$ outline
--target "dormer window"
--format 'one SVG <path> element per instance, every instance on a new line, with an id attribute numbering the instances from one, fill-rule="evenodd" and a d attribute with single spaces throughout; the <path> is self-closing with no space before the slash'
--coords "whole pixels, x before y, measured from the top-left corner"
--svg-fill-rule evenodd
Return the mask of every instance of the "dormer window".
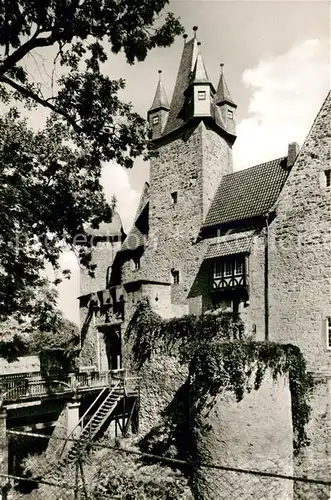
<path id="1" fill-rule="evenodd" d="M 215 260 L 214 263 L 212 281 L 212 289 L 217 290 L 232 289 L 245 286 L 245 255 L 237 255 Z"/>
<path id="2" fill-rule="evenodd" d="M 198 91 L 198 100 L 206 100 L 206 91 Z"/>
<path id="3" fill-rule="evenodd" d="M 233 111 L 228 109 L 227 112 L 227 114 L 228 118 L 232 120 L 233 118 Z"/>
<path id="4" fill-rule="evenodd" d="M 324 171 L 325 179 L 325 184 L 327 188 L 331 187 L 331 170 L 329 169 L 330 170 L 326 170 Z"/>
<path id="5" fill-rule="evenodd" d="M 155 125 L 159 123 L 159 116 L 154 116 L 152 120 L 152 124 Z"/>

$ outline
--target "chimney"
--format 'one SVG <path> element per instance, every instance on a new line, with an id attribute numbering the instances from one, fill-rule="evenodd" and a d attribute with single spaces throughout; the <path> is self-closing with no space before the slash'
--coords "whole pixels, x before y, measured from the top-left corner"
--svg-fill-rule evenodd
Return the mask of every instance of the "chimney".
<path id="1" fill-rule="evenodd" d="M 298 144 L 295 142 L 291 143 L 289 143 L 288 147 L 287 164 L 287 168 L 291 168 L 294 164 L 297 157 L 299 153 L 300 148 Z"/>

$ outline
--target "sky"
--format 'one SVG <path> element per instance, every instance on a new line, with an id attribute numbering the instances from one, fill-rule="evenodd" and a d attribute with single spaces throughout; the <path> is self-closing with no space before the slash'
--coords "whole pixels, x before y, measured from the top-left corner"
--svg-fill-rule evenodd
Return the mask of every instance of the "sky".
<path id="1" fill-rule="evenodd" d="M 225 63 L 224 72 L 232 98 L 238 105 L 236 114 L 237 138 L 233 151 L 235 171 L 287 154 L 288 143 L 295 141 L 301 146 L 330 87 L 330 14 L 328 1 L 266 1 L 172 0 L 166 10 L 174 12 L 181 20 L 189 37 L 193 35 L 192 26 L 198 26 L 197 38 L 201 43 L 201 50 L 209 77 L 216 87 L 220 70 L 220 63 Z M 157 70 L 162 69 L 163 82 L 170 101 L 183 46 L 183 40 L 180 36 L 170 48 L 154 49 L 143 62 L 129 66 L 122 55 L 111 54 L 103 70 L 113 78 L 125 77 L 126 87 L 122 94 L 122 99 L 132 102 L 136 111 L 145 116 L 152 102 L 158 78 Z M 143 185 L 149 176 L 149 165 L 138 159 L 130 171 L 113 164 L 106 165 L 103 170 L 102 181 L 106 195 L 110 198 L 114 193 L 117 198 L 117 210 L 120 214 L 126 233 L 130 229 Z M 71 254 L 65 254 L 62 258 L 62 266 L 72 268 L 72 278 L 59 286 L 59 305 L 69 319 L 78 322 L 79 269 Z M 40 114 L 34 117 L 37 123 L 43 119 Z"/>

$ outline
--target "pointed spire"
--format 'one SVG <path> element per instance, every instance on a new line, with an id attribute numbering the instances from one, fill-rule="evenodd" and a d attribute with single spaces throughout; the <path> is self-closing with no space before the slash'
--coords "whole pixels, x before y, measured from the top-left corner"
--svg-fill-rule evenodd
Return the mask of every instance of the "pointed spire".
<path id="1" fill-rule="evenodd" d="M 162 70 L 157 71 L 159 75 L 159 79 L 154 98 L 151 108 L 150 107 L 149 112 L 154 111 L 158 109 L 164 109 L 168 110 L 170 109 L 169 104 L 161 78 Z"/>
<path id="2" fill-rule="evenodd" d="M 214 97 L 214 101 L 216 105 L 217 104 L 227 103 L 234 106 L 235 107 L 237 107 L 233 100 L 232 99 L 225 79 L 223 70 L 224 64 L 225 63 L 220 63 L 221 69 L 221 73 L 216 93 Z"/>
<path id="3" fill-rule="evenodd" d="M 192 82 L 195 83 L 201 82 L 210 83 L 204 63 L 200 50 L 201 43 L 199 41 L 197 44 L 198 48 L 198 52 L 196 61 L 193 72 L 192 78 Z"/>
<path id="4" fill-rule="evenodd" d="M 163 134 L 165 135 L 182 126 L 185 121 L 181 114 L 185 101 L 185 92 L 191 83 L 192 72 L 194 68 L 198 52 L 197 39 L 194 37 L 187 41 L 186 38 L 178 71 L 170 108 L 168 119 Z"/>

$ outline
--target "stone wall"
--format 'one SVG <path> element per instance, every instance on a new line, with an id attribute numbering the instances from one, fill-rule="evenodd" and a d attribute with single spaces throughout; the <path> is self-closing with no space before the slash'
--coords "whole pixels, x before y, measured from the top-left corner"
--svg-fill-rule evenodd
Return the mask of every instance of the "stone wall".
<path id="1" fill-rule="evenodd" d="M 187 369 L 181 366 L 175 357 L 169 357 L 159 354 L 154 356 L 150 362 L 146 363 L 138 375 L 141 377 L 140 394 L 140 432 L 142 435 L 148 432 L 159 424 L 161 420 L 161 415 L 168 405 L 173 399 L 176 392 L 186 380 L 188 373 Z"/>
<path id="2" fill-rule="evenodd" d="M 310 441 L 310 445 L 303 448 L 300 452 L 294 459 L 294 475 L 301 477 L 306 477 L 319 480 L 327 481 L 331 481 L 331 394 L 331 377 L 317 376 L 315 378 L 316 385 L 311 402 L 312 411 L 310 420 L 306 428 L 308 437 Z M 316 485 L 299 482 L 296 482 L 294 486 L 294 500 L 329 500 L 331 493 L 331 486 Z"/>
<path id="3" fill-rule="evenodd" d="M 109 236 L 108 241 L 97 241 L 92 250 L 92 264 L 96 264 L 97 266 L 95 270 L 95 277 L 91 278 L 86 270 L 81 270 L 80 275 L 80 295 L 89 294 L 106 288 L 107 284 L 107 275 L 109 275 L 112 263 L 117 252 L 121 245 L 120 234 L 114 242 Z"/>
<path id="4" fill-rule="evenodd" d="M 221 139 L 212 129 L 207 126 L 205 126 L 203 130 L 202 139 L 202 160 L 203 164 L 202 175 L 203 203 L 203 219 L 205 219 L 212 201 L 214 197 L 219 184 L 223 175 L 229 174 L 233 171 L 232 152 L 232 148 L 226 141 Z"/>
<path id="5" fill-rule="evenodd" d="M 331 351 L 327 347 L 325 320 L 331 313 L 331 268 L 330 264 L 331 244 L 331 189 L 326 187 L 325 170 L 330 169 L 330 129 L 331 99 L 329 95 L 315 121 L 284 186 L 276 208 L 277 216 L 270 227 L 269 250 L 269 263 L 270 340 L 298 345 L 308 363 L 308 368 L 316 374 L 320 373 L 331 374 Z M 300 456 L 297 462 L 297 472 L 303 472 L 313 479 L 318 479 L 326 470 L 330 475 L 330 395 L 322 385 L 315 392 L 312 402 L 312 417 L 309 427 L 310 446 Z M 313 497 L 322 500 L 327 498 L 322 491 L 321 496 Z M 309 498 L 303 494 L 300 499 Z M 299 485 L 297 491 L 302 490 Z"/>
<path id="6" fill-rule="evenodd" d="M 265 285 L 264 281 L 265 273 L 265 251 L 264 232 L 253 238 L 248 261 L 249 261 L 249 306 L 241 309 L 241 314 L 242 318 L 245 323 L 247 332 L 251 332 L 251 335 L 257 340 L 262 341 L 265 337 Z"/>
<path id="7" fill-rule="evenodd" d="M 270 374 L 266 374 L 259 390 L 246 394 L 239 404 L 231 393 L 219 394 L 216 399 L 211 409 L 204 410 L 202 416 L 202 423 L 207 426 L 198 434 L 197 445 L 198 457 L 204 462 L 242 469 L 263 471 L 289 475 L 293 475 L 293 439 L 291 409 L 291 399 L 287 378 L 281 377 L 275 383 Z M 236 472 L 211 469 L 200 468 L 195 478 L 194 483 L 198 493 L 196 499 L 221 500 L 293 500 L 293 486 L 292 481 L 270 478 Z"/>
<path id="8" fill-rule="evenodd" d="M 270 339 L 279 342 L 292 342 L 300 347 L 312 370 L 318 370 L 323 367 L 331 369 L 331 351 L 326 349 L 326 333 L 323 320 L 331 313 L 331 268 L 330 264 L 331 244 L 331 188 L 326 188 L 323 182 L 324 170 L 330 169 L 330 126 L 331 102 L 330 95 L 317 118 L 304 144 L 280 196 L 277 207 L 277 217 L 270 226 L 269 263 Z"/>
<path id="9" fill-rule="evenodd" d="M 61 412 L 58 418 L 52 434 L 52 439 L 49 440 L 46 452 L 46 457 L 53 461 L 55 459 L 60 460 L 60 458 L 64 458 L 69 449 L 72 445 L 72 442 L 65 442 L 64 439 L 70 436 L 70 439 L 77 439 L 81 430 L 77 425 L 79 421 L 79 416 L 80 402 L 74 400 L 64 404 Z"/>

